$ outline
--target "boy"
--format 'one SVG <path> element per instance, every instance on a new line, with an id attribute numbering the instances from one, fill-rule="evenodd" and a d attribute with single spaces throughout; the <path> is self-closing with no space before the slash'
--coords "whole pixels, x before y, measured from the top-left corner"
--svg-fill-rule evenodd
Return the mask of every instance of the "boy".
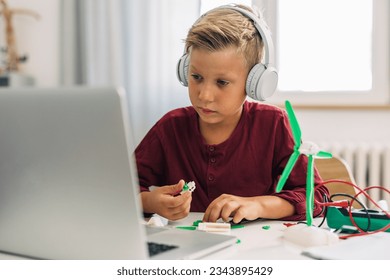
<path id="1" fill-rule="evenodd" d="M 246 100 L 246 81 L 250 69 L 262 59 L 264 45 L 258 31 L 248 17 L 232 9 L 222 7 L 211 11 L 198 20 L 191 28 L 186 39 L 186 51 L 189 55 L 188 78 L 189 95 L 192 106 L 171 111 L 161 118 L 147 134 L 136 149 L 135 153 L 139 175 L 142 205 L 145 213 L 156 213 L 171 220 L 183 219 L 190 211 L 204 212 L 203 220 L 214 222 L 221 218 L 227 222 L 231 217 L 236 224 L 243 219 L 252 220 L 259 218 L 298 220 L 305 220 L 305 187 L 307 158 L 301 155 L 280 194 L 275 192 L 275 186 L 293 150 L 294 142 L 290 129 L 286 113 L 277 107 Z M 195 181 L 196 190 L 178 195 L 186 182 Z M 315 199 L 319 201 L 329 193 L 324 186 L 315 190 Z M 321 207 L 315 203 L 314 215 L 321 213 Z M 316 184 L 321 181 L 317 171 L 314 178 Z M 238 6 L 252 12 L 249 7 Z M 151 185 L 160 187 L 149 190 Z"/>

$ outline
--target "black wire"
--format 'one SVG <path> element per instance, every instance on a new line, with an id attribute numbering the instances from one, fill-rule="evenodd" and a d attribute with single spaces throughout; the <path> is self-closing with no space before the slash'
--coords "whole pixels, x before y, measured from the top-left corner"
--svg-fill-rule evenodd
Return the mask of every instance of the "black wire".
<path id="1" fill-rule="evenodd" d="M 371 226 L 371 218 L 370 214 L 368 210 L 362 202 L 360 201 L 355 197 L 351 195 L 344 193 L 337 193 L 330 196 L 330 200 L 333 201 L 332 198 L 336 196 L 341 196 L 351 198 L 350 204 L 351 202 L 351 204 L 355 202 L 355 201 L 363 208 L 366 213 L 367 219 L 367 228 L 364 230 L 362 231 L 368 232 Z"/>
<path id="2" fill-rule="evenodd" d="M 322 206 L 321 211 L 318 215 L 317 215 L 312 218 L 316 218 L 322 215 L 323 214 L 324 214 L 323 218 L 319 225 L 315 227 L 321 227 L 325 221 L 326 217 L 327 208 L 326 206 Z M 324 194 L 323 197 L 323 202 L 329 202 L 327 195 Z M 307 224 L 307 221 L 298 221 L 297 224 Z"/>
<path id="3" fill-rule="evenodd" d="M 361 207 L 365 210 L 367 218 L 367 228 L 362 231 L 368 232 L 370 228 L 371 224 L 371 217 L 368 210 L 362 202 L 355 197 L 351 195 L 344 193 L 338 193 L 331 195 L 328 200 L 328 196 L 324 194 L 323 197 L 323 202 L 325 203 L 330 202 L 334 202 L 333 198 L 337 196 L 347 197 L 351 199 L 351 204 L 356 201 Z M 319 225 L 316 227 L 321 227 L 324 223 L 325 222 L 328 208 L 328 206 L 323 206 L 321 212 L 317 215 L 312 218 L 316 218 L 324 214 L 323 218 Z M 299 224 L 307 224 L 307 221 L 300 221 L 296 223 Z"/>
<path id="4" fill-rule="evenodd" d="M 323 214 L 323 218 L 319 225 L 317 226 L 320 227 L 324 224 L 324 223 L 326 219 L 327 209 L 327 207 L 325 206 L 323 206 L 321 212 L 314 218 L 318 217 Z M 323 196 L 323 202 L 329 202 L 328 196 L 325 193 Z"/>

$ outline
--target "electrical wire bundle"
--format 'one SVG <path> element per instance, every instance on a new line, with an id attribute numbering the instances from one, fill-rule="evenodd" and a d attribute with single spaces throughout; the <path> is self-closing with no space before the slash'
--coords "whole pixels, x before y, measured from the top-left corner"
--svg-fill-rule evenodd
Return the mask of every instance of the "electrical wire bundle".
<path id="1" fill-rule="evenodd" d="M 368 193 L 369 190 L 375 189 L 379 189 L 390 194 L 389 190 L 382 186 L 370 186 L 363 189 L 353 183 L 347 181 L 335 179 L 327 180 L 315 186 L 315 188 L 331 183 L 340 183 L 349 185 L 355 188 L 358 192 L 353 196 L 348 194 L 342 193 L 337 193 L 332 195 L 328 198 L 324 196 L 324 202 L 316 202 L 322 206 L 323 206 L 323 210 L 317 217 L 323 214 L 324 218 L 318 227 L 321 227 L 325 220 L 327 212 L 327 207 L 338 207 L 347 208 L 348 212 L 349 218 L 354 227 L 357 229 L 358 233 L 351 234 L 340 236 L 340 239 L 346 239 L 350 237 L 361 236 L 373 234 L 380 232 L 384 232 L 390 229 L 390 223 L 383 227 L 377 230 L 369 231 L 371 224 L 371 219 L 372 219 L 370 211 L 357 197 L 362 194 L 376 207 L 381 211 L 390 219 L 390 214 L 387 209 L 383 209 Z M 354 210 L 352 206 L 355 201 L 361 206 L 363 210 L 366 215 L 367 221 L 367 225 L 365 229 L 361 228 L 355 220 L 355 218 L 353 215 L 353 210 Z M 350 198 L 350 200 L 345 200 L 333 201 L 332 199 L 337 196 L 346 197 Z"/>

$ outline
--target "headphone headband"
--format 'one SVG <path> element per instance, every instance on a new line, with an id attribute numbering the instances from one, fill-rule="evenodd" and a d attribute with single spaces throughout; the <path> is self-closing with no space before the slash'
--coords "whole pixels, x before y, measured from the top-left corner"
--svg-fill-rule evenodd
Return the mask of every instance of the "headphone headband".
<path id="1" fill-rule="evenodd" d="M 234 4 L 227 4 L 229 5 L 224 5 L 213 9 L 204 14 L 205 15 L 212 11 L 218 10 L 224 8 L 237 11 L 252 21 L 256 29 L 260 35 L 264 45 L 265 54 L 264 55 L 264 63 L 266 66 L 270 65 L 274 65 L 274 54 L 273 52 L 274 48 L 272 39 L 270 31 L 268 27 L 261 19 L 251 12 L 240 7 Z M 197 22 L 201 19 L 199 19 L 195 22 Z"/>

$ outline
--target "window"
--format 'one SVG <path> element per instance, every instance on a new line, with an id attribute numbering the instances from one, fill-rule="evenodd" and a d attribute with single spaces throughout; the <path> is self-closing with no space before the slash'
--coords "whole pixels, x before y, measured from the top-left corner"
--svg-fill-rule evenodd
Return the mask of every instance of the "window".
<path id="1" fill-rule="evenodd" d="M 281 103 L 286 99 L 292 100 L 295 104 L 332 105 L 374 105 L 389 104 L 390 90 L 390 76 L 389 67 L 390 61 L 389 26 L 390 22 L 389 17 L 390 6 L 387 0 L 280 0 L 276 1 L 264 0 L 253 0 L 254 4 L 264 8 L 267 20 L 273 33 L 276 55 L 276 63 L 279 73 L 279 82 L 277 92 L 271 102 Z"/>
<path id="2" fill-rule="evenodd" d="M 372 89 L 371 44 L 372 18 L 372 1 L 368 0 L 357 1 L 353 0 L 331 0 L 323 1 L 301 0 L 295 1 L 279 0 L 278 13 L 278 29 L 280 82 L 278 87 L 283 91 L 334 91 L 345 90 L 364 91 Z M 347 13 L 353 5 L 354 12 Z M 302 12 L 307 10 L 311 12 Z"/>
<path id="3" fill-rule="evenodd" d="M 279 73 L 279 82 L 277 92 L 269 102 L 281 104 L 287 98 L 296 104 L 325 105 L 388 105 L 390 97 L 390 26 L 390 2 L 385 0 L 253 0 L 251 1 L 234 1 L 234 2 L 257 6 L 262 10 L 273 34 L 276 56 L 275 64 Z M 202 13 L 216 6 L 233 2 L 229 1 L 202 0 L 201 9 Z"/>

